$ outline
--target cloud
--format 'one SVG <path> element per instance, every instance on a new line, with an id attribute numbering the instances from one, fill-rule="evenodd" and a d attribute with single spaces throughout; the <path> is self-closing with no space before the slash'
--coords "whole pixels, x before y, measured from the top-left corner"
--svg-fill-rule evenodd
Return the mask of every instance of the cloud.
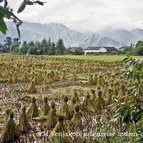
<path id="1" fill-rule="evenodd" d="M 135 0 L 137 1 L 131 0 L 47 0 L 47 2 L 43 7 L 38 5 L 32 6 L 27 6 L 24 12 L 23 12 L 17 15 L 23 20 L 26 21 L 35 22 L 46 23 L 55 22 L 62 23 L 70 27 L 70 28 L 75 29 L 81 31 L 91 31 L 89 32 L 99 31 L 99 30 L 110 26 L 111 27 L 120 28 L 118 27 L 125 28 L 143 28 L 143 23 L 142 25 L 143 17 L 142 15 L 143 11 L 143 1 L 141 0 Z M 14 10 L 18 9 L 19 2 L 16 1 L 18 0 L 9 0 L 10 4 L 14 9 Z"/>

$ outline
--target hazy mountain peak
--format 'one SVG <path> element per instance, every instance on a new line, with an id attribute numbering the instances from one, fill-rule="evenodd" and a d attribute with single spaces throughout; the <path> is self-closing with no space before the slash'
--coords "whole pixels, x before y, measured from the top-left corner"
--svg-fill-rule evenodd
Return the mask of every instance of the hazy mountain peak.
<path id="1" fill-rule="evenodd" d="M 45 24 L 51 26 L 60 27 L 64 28 L 69 29 L 68 27 L 63 24 L 59 23 L 48 23 L 50 24 Z"/>
<path id="2" fill-rule="evenodd" d="M 60 38 L 62 38 L 64 41 L 66 47 L 79 46 L 83 46 L 81 47 L 85 48 L 89 46 L 113 46 L 117 48 L 118 48 L 125 45 L 130 45 L 131 43 L 135 43 L 139 40 L 143 40 L 143 30 L 141 29 L 135 29 L 130 31 L 125 29 L 119 28 L 121 29 L 117 29 L 110 27 L 106 28 L 101 31 L 97 33 L 92 33 L 94 32 L 88 33 L 83 33 L 70 29 L 66 26 L 60 23 L 54 23 L 44 24 L 36 23 L 24 22 L 20 28 L 21 32 L 21 37 L 22 41 L 26 40 L 27 41 L 40 41 L 45 38 L 47 39 L 51 38 L 51 40 L 55 42 Z M 7 36 L 11 36 L 13 38 L 17 37 L 17 32 L 14 24 L 10 23 L 7 23 L 9 31 L 8 30 Z M 2 34 L 0 34 L 0 41 L 3 41 L 4 38 Z"/>

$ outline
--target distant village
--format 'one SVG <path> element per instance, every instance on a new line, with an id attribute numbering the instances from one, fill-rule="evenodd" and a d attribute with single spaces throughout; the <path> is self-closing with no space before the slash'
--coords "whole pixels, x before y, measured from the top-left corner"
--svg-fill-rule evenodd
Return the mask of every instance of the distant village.
<path id="1" fill-rule="evenodd" d="M 67 51 L 69 51 L 69 53 L 74 54 L 76 53 L 78 55 L 79 52 L 79 55 L 84 54 L 84 55 L 91 54 L 116 54 L 125 53 L 123 52 L 131 46 L 125 46 L 118 49 L 114 47 L 110 47 L 98 46 L 99 47 L 94 46 L 90 46 L 84 49 L 81 47 L 71 47 L 67 48 Z M 0 47 L 0 53 L 6 53 L 6 49 L 2 47 Z"/>
<path id="2" fill-rule="evenodd" d="M 130 46 L 127 46 L 121 47 L 118 49 L 114 47 L 110 47 L 98 46 L 99 47 L 94 46 L 90 46 L 84 49 L 81 47 L 71 47 L 67 49 L 73 53 L 77 53 L 75 52 L 79 53 L 83 53 L 84 55 L 91 54 L 117 54 L 124 53 L 124 51 L 128 49 Z"/>
<path id="3" fill-rule="evenodd" d="M 11 39 L 11 37 L 7 37 L 7 40 L 5 40 L 5 44 L 0 44 L 0 53 L 5 53 L 12 52 L 11 49 L 12 45 L 13 46 L 16 48 L 16 52 L 18 49 L 18 51 L 22 48 L 28 47 L 26 49 L 27 51 L 29 46 L 29 48 L 31 48 L 33 47 L 34 52 L 37 48 L 38 49 L 37 52 L 43 50 L 43 52 L 42 53 L 46 55 L 46 54 L 49 55 L 46 52 L 44 53 L 45 50 L 50 50 L 49 56 L 50 54 L 51 56 L 53 52 L 54 54 L 52 55 L 61 55 L 65 54 L 72 55 L 85 55 L 90 54 L 94 55 L 103 54 L 113 54 L 117 55 L 118 54 L 122 54 L 130 48 L 132 46 L 124 46 L 119 48 L 103 46 L 90 46 L 86 48 L 80 47 L 66 47 L 63 42 L 62 39 L 58 39 L 60 40 L 56 43 L 52 43 L 49 38 L 48 42 L 46 39 L 44 39 L 40 42 L 34 43 L 33 41 L 28 43 L 29 42 L 23 42 L 23 44 L 18 40 L 20 39 L 14 38 L 16 39 Z M 58 52 L 56 53 L 57 48 L 59 48 L 58 51 L 62 50 L 64 52 Z M 25 53 L 21 53 L 19 54 L 23 54 Z M 26 50 L 24 49 L 23 49 L 24 51 Z M 29 51 L 25 52 L 28 53 L 28 52 Z M 18 53 L 17 51 L 16 53 Z"/>

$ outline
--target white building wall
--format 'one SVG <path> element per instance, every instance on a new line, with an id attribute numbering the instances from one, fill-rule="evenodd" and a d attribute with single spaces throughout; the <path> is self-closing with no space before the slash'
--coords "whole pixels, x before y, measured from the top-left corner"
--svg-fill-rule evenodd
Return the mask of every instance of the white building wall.
<path id="1" fill-rule="evenodd" d="M 103 48 L 101 48 L 98 50 L 84 50 L 84 54 L 86 55 L 88 53 L 106 53 L 108 51 L 106 49 L 102 47 Z"/>
<path id="2" fill-rule="evenodd" d="M 84 54 L 86 55 L 88 53 L 99 53 L 99 50 L 84 50 Z"/>
<path id="3" fill-rule="evenodd" d="M 104 53 L 108 51 L 106 49 L 102 47 L 102 48 L 99 49 L 99 52 Z"/>

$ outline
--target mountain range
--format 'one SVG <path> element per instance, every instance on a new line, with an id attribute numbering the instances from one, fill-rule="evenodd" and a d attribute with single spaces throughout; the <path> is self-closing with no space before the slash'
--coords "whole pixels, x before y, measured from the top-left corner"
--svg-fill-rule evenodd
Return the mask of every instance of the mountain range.
<path id="1" fill-rule="evenodd" d="M 62 24 L 58 23 L 54 23 L 44 24 L 36 23 L 24 22 L 20 28 L 21 34 L 21 41 L 40 41 L 44 39 L 44 38 L 49 39 L 50 37 L 51 41 L 56 42 L 59 38 L 63 39 L 64 43 L 66 47 L 75 47 L 79 46 L 85 48 L 89 46 L 104 46 L 108 47 L 109 46 L 113 46 L 117 48 L 124 46 L 127 46 L 131 44 L 136 44 L 138 40 L 143 40 L 143 29 L 132 29 L 134 30 L 119 29 L 107 28 L 100 31 L 96 33 L 84 33 L 73 30 Z M 8 31 L 6 36 L 10 36 L 13 38 L 19 37 L 17 35 L 17 31 L 14 24 L 10 22 L 8 22 L 7 25 L 8 27 Z M 5 37 L 0 32 L 0 42 L 4 41 Z"/>

